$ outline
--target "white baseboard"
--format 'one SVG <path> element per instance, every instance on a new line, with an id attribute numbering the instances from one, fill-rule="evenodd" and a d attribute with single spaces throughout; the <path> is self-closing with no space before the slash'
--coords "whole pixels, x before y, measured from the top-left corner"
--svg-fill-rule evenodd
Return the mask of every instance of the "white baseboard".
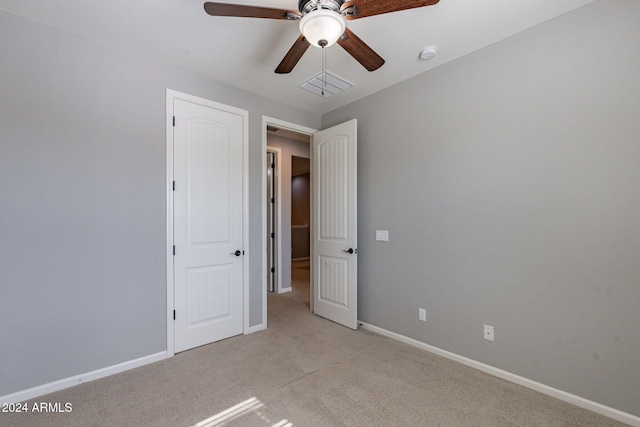
<path id="1" fill-rule="evenodd" d="M 122 372 L 161 360 L 166 359 L 168 355 L 166 351 L 150 355 L 97 370 L 52 382 L 3 396 L 0 396 L 0 404 L 21 402 L 77 385 Z"/>
<path id="2" fill-rule="evenodd" d="M 289 288 L 284 288 L 280 289 L 278 293 L 280 294 L 290 292 L 292 291 L 292 287 L 287 287 Z"/>
<path id="3" fill-rule="evenodd" d="M 247 328 L 247 329 L 244 333 L 245 335 L 248 334 L 254 333 L 263 330 L 265 330 L 267 327 L 265 323 L 260 323 L 262 324 L 255 325 Z"/>
<path id="4" fill-rule="evenodd" d="M 468 358 L 430 345 L 408 337 L 359 321 L 359 324 L 365 329 L 396 340 L 449 359 L 519 385 L 523 386 L 541 393 L 547 395 L 618 421 L 623 422 L 635 427 L 640 427 L 640 417 L 627 413 L 581 397 L 543 384 Z"/>

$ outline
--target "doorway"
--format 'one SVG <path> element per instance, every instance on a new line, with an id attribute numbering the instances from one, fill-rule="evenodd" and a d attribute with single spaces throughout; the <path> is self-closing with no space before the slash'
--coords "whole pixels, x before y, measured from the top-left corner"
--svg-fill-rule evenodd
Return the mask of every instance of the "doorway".
<path id="1" fill-rule="evenodd" d="M 291 161 L 291 254 L 292 262 L 308 261 L 310 257 L 310 226 L 311 222 L 310 197 L 311 186 L 310 175 L 310 159 L 304 157 L 292 156 Z"/>
<path id="2" fill-rule="evenodd" d="M 293 286 L 292 275 L 293 269 L 292 261 L 308 261 L 310 254 L 309 234 L 310 224 L 310 174 L 310 135 L 268 124 L 267 128 L 266 167 L 266 216 L 267 262 L 266 266 L 267 280 L 267 291 L 279 293 L 292 292 Z"/>
<path id="3" fill-rule="evenodd" d="M 310 167 L 312 188 L 311 193 L 311 241 L 309 307 L 313 313 L 353 329 L 357 328 L 357 133 L 356 118 L 320 131 L 275 119 L 263 116 L 263 205 L 266 206 L 266 161 L 268 128 L 273 127 L 272 131 L 292 131 L 309 137 L 308 152 L 312 162 Z M 280 277 L 290 279 L 291 275 L 288 251 L 283 251 L 283 247 L 290 247 L 290 242 L 285 242 L 283 237 L 288 230 L 282 218 L 291 212 L 283 206 L 280 211 L 278 257 L 281 266 Z M 263 250 L 263 327 L 267 327 L 267 251 Z M 267 248 L 267 209 L 263 208 L 263 248 Z M 290 182 L 281 176 L 281 182 L 283 186 Z M 291 165 L 281 158 L 281 165 Z M 283 204 L 287 202 L 287 197 L 280 197 Z M 281 290 L 289 290 L 284 283 Z"/>
<path id="4" fill-rule="evenodd" d="M 311 196 L 310 159 L 296 156 L 292 156 L 291 163 L 292 174 L 291 179 L 291 281 L 292 291 L 297 294 L 297 300 L 302 301 L 310 310 L 311 304 L 310 284 L 311 280 L 310 267 L 311 244 L 310 240 L 311 218 Z"/>

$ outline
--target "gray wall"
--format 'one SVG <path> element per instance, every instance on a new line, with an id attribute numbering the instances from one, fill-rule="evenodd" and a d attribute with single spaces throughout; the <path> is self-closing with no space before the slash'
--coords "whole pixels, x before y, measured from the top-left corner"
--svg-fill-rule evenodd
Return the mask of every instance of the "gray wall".
<path id="1" fill-rule="evenodd" d="M 318 129 L 320 117 L 170 67 L 142 60 L 93 42 L 0 12 L 0 280 L 0 396 L 166 350 L 165 88 L 169 88 L 249 110 L 250 283 L 250 325 L 262 322 L 262 121 L 262 114 Z"/>
<path id="2" fill-rule="evenodd" d="M 640 123 L 640 2 L 631 0 L 601 0 L 323 116 L 323 128 L 357 117 L 359 129 L 359 316 L 360 320 L 638 416 L 640 414 Z M 495 326 L 495 342 L 483 341 L 483 323 Z M 375 241 L 375 229 L 389 229 L 389 243 Z M 418 321 L 418 307 L 427 308 L 427 323 Z"/>
<path id="3" fill-rule="evenodd" d="M 282 268 L 280 273 L 281 277 L 282 288 L 291 288 L 291 200 L 292 156 L 310 158 L 310 144 L 286 138 L 273 134 L 267 134 L 267 146 L 281 148 L 280 159 L 280 181 L 282 194 L 280 196 L 282 217 L 280 222 L 282 229 L 280 235 L 280 241 L 282 258 L 281 263 Z"/>

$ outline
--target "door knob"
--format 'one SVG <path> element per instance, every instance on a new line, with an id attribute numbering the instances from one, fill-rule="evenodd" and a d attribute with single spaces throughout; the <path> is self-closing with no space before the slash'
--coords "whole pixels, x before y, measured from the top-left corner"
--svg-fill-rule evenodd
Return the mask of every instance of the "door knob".
<path id="1" fill-rule="evenodd" d="M 234 252 L 229 254 L 232 255 L 239 256 L 243 253 L 239 250 L 237 250 Z"/>
<path id="2" fill-rule="evenodd" d="M 354 253 L 354 249 L 351 248 L 347 250 L 344 250 L 342 251 L 350 254 L 353 254 Z"/>

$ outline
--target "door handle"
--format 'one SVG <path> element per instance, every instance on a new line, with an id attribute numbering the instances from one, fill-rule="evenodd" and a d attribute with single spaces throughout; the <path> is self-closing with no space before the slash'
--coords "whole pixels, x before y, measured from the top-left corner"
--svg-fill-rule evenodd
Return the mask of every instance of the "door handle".
<path id="1" fill-rule="evenodd" d="M 239 256 L 243 253 L 239 250 L 237 250 L 234 252 L 229 254 L 232 255 Z"/>
<path id="2" fill-rule="evenodd" d="M 353 254 L 355 252 L 357 253 L 357 251 L 358 250 L 354 251 L 355 250 L 351 248 L 347 250 L 344 250 L 342 251 L 350 254 Z"/>

